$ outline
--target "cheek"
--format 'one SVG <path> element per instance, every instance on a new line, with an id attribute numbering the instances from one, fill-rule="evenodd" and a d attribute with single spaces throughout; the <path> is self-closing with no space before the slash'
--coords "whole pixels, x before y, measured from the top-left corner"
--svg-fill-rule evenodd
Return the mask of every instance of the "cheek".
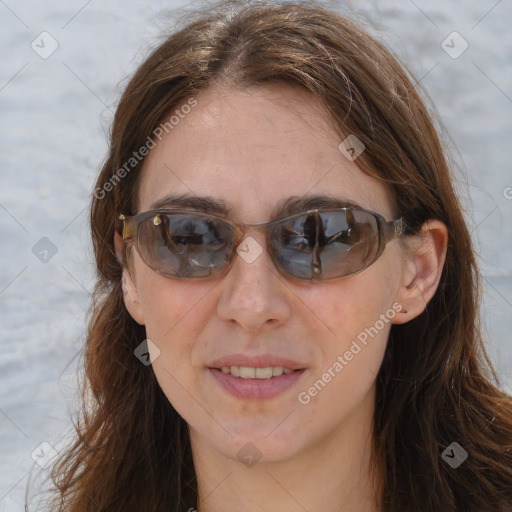
<path id="1" fill-rule="evenodd" d="M 396 314 L 396 298 L 399 288 L 400 269 L 394 257 L 378 261 L 363 272 L 347 279 L 319 284 L 305 291 L 305 301 L 315 315 L 311 315 L 312 320 L 320 319 L 318 334 L 321 340 L 322 366 L 315 369 L 318 378 L 330 371 L 338 376 L 333 381 L 353 391 L 360 387 L 369 386 L 379 369 L 383 358 L 392 321 Z M 338 363 L 338 356 L 342 356 L 342 370 Z"/>
<path id="2" fill-rule="evenodd" d="M 339 282 L 311 289 L 309 300 L 312 309 L 329 326 L 329 331 L 323 329 L 324 335 L 318 338 L 322 354 L 318 364 L 301 390 L 298 400 L 304 407 L 305 421 L 304 428 L 314 434 L 316 422 L 320 419 L 333 426 L 342 422 L 368 398 L 371 403 L 370 395 L 384 356 L 391 323 L 396 311 L 392 308 L 394 287 L 377 272 L 370 272 L 367 268 L 367 272 Z"/>
<path id="3" fill-rule="evenodd" d="M 158 345 L 161 350 L 172 348 L 179 351 L 183 348 L 176 338 L 193 340 L 194 332 L 199 332 L 212 313 L 209 309 L 207 297 L 214 284 L 212 283 L 175 280 L 161 276 L 146 268 L 136 269 L 139 284 L 138 288 L 140 300 L 144 315 L 147 336 Z"/>
<path id="4" fill-rule="evenodd" d="M 214 284 L 175 280 L 163 277 L 151 271 L 142 271 L 139 293 L 145 319 L 146 335 L 158 348 L 158 356 L 152 359 L 153 370 L 161 388 L 169 400 L 180 414 L 190 414 L 190 398 L 189 391 L 193 391 L 199 368 L 193 367 L 193 362 L 196 358 L 195 354 L 200 348 L 197 344 L 200 334 L 213 313 L 207 297 Z M 196 414 L 201 414 L 200 409 Z"/>
<path id="5" fill-rule="evenodd" d="M 391 309 L 397 295 L 399 287 L 395 265 L 385 265 L 379 266 L 378 261 L 363 272 L 347 279 L 315 285 L 305 292 L 306 296 L 304 301 L 330 331 L 341 335 L 345 340 L 347 336 L 354 336 L 359 332 L 372 325 L 384 314 Z"/>

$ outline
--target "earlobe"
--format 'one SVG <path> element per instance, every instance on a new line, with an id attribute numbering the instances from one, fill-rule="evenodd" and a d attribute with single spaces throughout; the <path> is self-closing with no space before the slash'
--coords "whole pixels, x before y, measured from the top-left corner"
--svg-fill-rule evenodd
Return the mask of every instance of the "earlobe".
<path id="1" fill-rule="evenodd" d="M 448 230 L 443 222 L 436 220 L 430 220 L 425 222 L 418 237 L 411 236 L 405 243 L 406 247 L 405 254 L 405 266 L 402 276 L 402 283 L 397 300 L 402 306 L 401 313 L 395 316 L 394 323 L 405 323 L 420 315 L 434 295 L 439 284 L 446 257 L 448 237 Z"/>
<path id="2" fill-rule="evenodd" d="M 134 320 L 141 325 L 145 325 L 143 312 L 138 291 L 126 267 L 124 267 L 122 275 L 122 282 L 123 300 L 128 311 Z"/>
<path id="3" fill-rule="evenodd" d="M 115 230 L 114 237 L 114 242 L 115 254 L 118 261 L 121 265 L 124 265 L 123 246 L 124 244 L 123 239 L 120 233 L 116 231 Z"/>
<path id="4" fill-rule="evenodd" d="M 122 289 L 125 306 L 134 320 L 141 325 L 145 325 L 143 312 L 138 291 L 127 267 L 124 254 L 124 243 L 121 234 L 116 231 L 114 235 L 114 245 L 116 257 L 119 263 L 123 266 L 122 277 Z"/>

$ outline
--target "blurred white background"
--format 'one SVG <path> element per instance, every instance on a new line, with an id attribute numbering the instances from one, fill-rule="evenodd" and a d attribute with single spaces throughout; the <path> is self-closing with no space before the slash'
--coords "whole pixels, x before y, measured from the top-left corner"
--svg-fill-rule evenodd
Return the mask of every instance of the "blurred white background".
<path id="1" fill-rule="evenodd" d="M 123 85 L 163 32 L 173 30 L 175 18 L 183 6 L 199 7 L 199 2 L 114 0 L 88 0 L 48 1 L 0 0 L 0 245 L 0 465 L 0 512 L 22 511 L 29 473 L 39 455 L 61 449 L 71 425 L 70 414 L 74 411 L 78 355 L 82 346 L 94 275 L 89 237 L 87 211 L 95 176 L 106 154 L 106 134 Z M 454 172 L 479 254 L 484 290 L 483 318 L 491 356 L 506 388 L 512 391 L 512 171 L 512 32 L 512 2 L 508 0 L 450 1 L 353 1 L 350 8 L 345 2 L 324 2 L 356 18 L 405 61 L 429 94 L 456 148 Z"/>

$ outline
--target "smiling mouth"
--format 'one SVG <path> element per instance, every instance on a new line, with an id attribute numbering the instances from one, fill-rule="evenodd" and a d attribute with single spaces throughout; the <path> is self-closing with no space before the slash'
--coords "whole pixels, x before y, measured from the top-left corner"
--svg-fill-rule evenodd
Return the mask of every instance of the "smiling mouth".
<path id="1" fill-rule="evenodd" d="M 301 369 L 293 370 L 288 368 L 276 366 L 260 367 L 250 367 L 228 366 L 222 366 L 224 367 L 214 369 L 230 375 L 244 379 L 258 379 L 263 380 L 281 376 L 280 375 L 303 371 Z"/>

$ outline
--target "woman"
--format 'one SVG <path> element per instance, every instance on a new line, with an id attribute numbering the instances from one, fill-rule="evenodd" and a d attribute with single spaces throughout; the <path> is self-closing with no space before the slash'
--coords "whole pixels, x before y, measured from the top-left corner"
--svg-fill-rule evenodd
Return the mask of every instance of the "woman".
<path id="1" fill-rule="evenodd" d="M 52 470 L 58 491 L 52 511 L 136 511 L 327 510 L 349 512 L 486 511 L 509 510 L 512 504 L 512 399 L 499 390 L 478 329 L 478 274 L 470 236 L 451 182 L 447 162 L 427 110 L 404 71 L 385 48 L 354 23 L 316 4 L 229 3 L 209 10 L 161 44 L 139 68 L 123 94 L 114 119 L 109 152 L 93 193 L 91 225 L 98 272 L 97 294 L 87 337 L 83 419 L 77 427 L 78 439 Z"/>

